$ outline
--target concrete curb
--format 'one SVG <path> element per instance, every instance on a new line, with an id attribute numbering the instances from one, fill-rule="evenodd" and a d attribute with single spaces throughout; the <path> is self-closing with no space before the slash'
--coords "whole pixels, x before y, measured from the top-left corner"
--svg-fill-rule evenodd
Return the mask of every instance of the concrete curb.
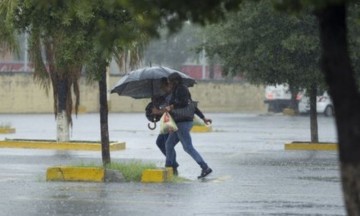
<path id="1" fill-rule="evenodd" d="M 125 181 L 122 175 L 120 173 L 120 177 L 113 178 L 114 173 L 110 171 L 100 167 L 90 167 L 58 166 L 53 167 L 49 167 L 46 172 L 46 181 L 63 181 L 98 182 L 123 182 Z M 161 183 L 173 180 L 173 172 L 172 168 L 159 168 L 157 169 L 147 169 L 143 171 L 141 179 L 141 183 Z M 109 171 L 108 175 L 107 177 L 107 171 Z"/>
<path id="2" fill-rule="evenodd" d="M 77 141 L 61 142 L 57 142 L 53 140 L 3 140 L 5 141 L 0 141 L 0 148 L 21 148 L 40 149 L 63 150 L 71 150 L 96 151 L 100 151 L 101 149 L 101 143 L 97 142 L 85 141 Z M 123 150 L 127 147 L 125 142 L 113 142 L 111 143 L 110 144 L 110 151 L 114 151 Z"/>
<path id="3" fill-rule="evenodd" d="M 316 150 L 333 151 L 337 151 L 337 144 L 335 143 L 327 143 L 323 142 L 319 143 L 303 142 L 294 142 L 286 144 L 285 145 L 285 150 Z"/>
<path id="4" fill-rule="evenodd" d="M 105 169 L 103 168 L 89 167 L 73 167 L 60 166 L 56 167 L 51 167 L 47 169 L 46 176 L 46 180 L 49 181 L 76 181 L 95 182 L 104 182 L 105 176 Z"/>
<path id="5" fill-rule="evenodd" d="M 16 131 L 16 129 L 14 128 L 0 128 L 0 134 L 6 134 L 15 133 Z"/>
<path id="6" fill-rule="evenodd" d="M 70 181 L 93 182 L 125 182 L 125 179 L 122 173 L 116 170 L 106 169 L 99 167 L 81 167 L 61 166 L 51 167 L 47 169 L 46 176 L 46 181 Z"/>
<path id="7" fill-rule="evenodd" d="M 191 130 L 191 132 L 196 132 L 194 133 L 201 132 L 199 133 L 204 132 L 211 132 L 212 130 L 212 125 L 207 126 L 205 125 L 194 125 Z"/>
<path id="8" fill-rule="evenodd" d="M 156 169 L 148 169 L 144 170 L 142 174 L 141 181 L 143 183 L 161 183 L 169 181 L 172 181 L 173 177 L 173 169 L 171 168 L 160 168 Z"/>

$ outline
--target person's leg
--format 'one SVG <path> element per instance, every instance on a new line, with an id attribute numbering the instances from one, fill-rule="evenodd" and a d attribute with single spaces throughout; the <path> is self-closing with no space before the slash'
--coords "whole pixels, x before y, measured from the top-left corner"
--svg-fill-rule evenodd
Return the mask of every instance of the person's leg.
<path id="1" fill-rule="evenodd" d="M 175 150 L 174 148 L 177 142 L 178 138 L 176 133 L 170 133 L 165 143 L 166 155 L 165 153 L 166 158 L 165 165 L 167 167 L 174 167 L 175 165 Z"/>
<path id="2" fill-rule="evenodd" d="M 160 150 L 164 155 L 165 157 L 166 155 L 166 148 L 165 144 L 169 135 L 170 134 L 159 134 L 157 138 L 156 143 Z M 177 168 L 179 165 L 176 160 L 176 152 L 174 149 L 174 168 Z M 177 136 L 176 137 L 177 138 L 174 138 L 176 143 L 175 146 L 179 141 L 179 140 Z"/>
<path id="3" fill-rule="evenodd" d="M 174 168 L 176 172 L 177 175 L 177 167 L 180 165 L 177 163 L 176 156 L 176 152 L 174 148 Z M 174 147 L 175 147 L 179 141 L 179 139 L 177 135 L 176 135 L 174 139 L 174 144 L 175 142 Z"/>
<path id="4" fill-rule="evenodd" d="M 198 178 L 202 178 L 207 176 L 208 175 L 212 172 L 212 170 L 205 162 L 200 155 L 193 146 L 192 144 L 192 140 L 190 135 L 190 131 L 192 127 L 192 122 L 180 122 L 182 123 L 177 123 L 178 129 L 177 134 L 179 139 L 182 144 L 185 151 L 199 164 L 202 169 L 200 176 L 198 176 Z"/>
<path id="5" fill-rule="evenodd" d="M 156 144 L 160 150 L 164 155 L 165 156 L 166 156 L 166 152 L 165 143 L 168 137 L 168 134 L 159 134 L 156 140 Z"/>
<path id="6" fill-rule="evenodd" d="M 206 169 L 209 167 L 208 166 L 203 159 L 196 149 L 193 147 L 192 140 L 190 135 L 190 131 L 192 127 L 192 122 L 190 121 L 186 122 L 181 122 L 177 123 L 178 129 L 178 130 L 176 133 L 185 151 L 186 152 L 199 164 L 202 169 Z"/>

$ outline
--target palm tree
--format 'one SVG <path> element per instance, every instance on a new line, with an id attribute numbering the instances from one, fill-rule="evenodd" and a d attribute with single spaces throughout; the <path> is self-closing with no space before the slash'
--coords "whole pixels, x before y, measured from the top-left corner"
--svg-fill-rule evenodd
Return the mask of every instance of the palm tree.
<path id="1" fill-rule="evenodd" d="M 0 2 L 0 52 L 4 52 L 8 51 L 13 52 L 18 52 L 19 48 L 19 45 L 17 39 L 17 35 L 15 29 L 13 25 L 13 10 L 16 5 L 17 4 L 12 4 L 12 0 L 4 0 Z"/>
<path id="2" fill-rule="evenodd" d="M 80 0 L 75 2 L 71 1 L 34 1 L 18 2 L 13 12 L 17 18 L 14 23 L 16 28 L 27 32 L 30 36 L 30 55 L 35 71 L 35 77 L 48 92 L 52 85 L 54 100 L 54 111 L 58 124 L 58 131 L 57 141 L 69 141 L 69 127 L 72 123 L 71 117 L 73 105 L 72 94 L 75 93 L 75 112 L 77 113 L 80 100 L 80 95 L 78 82 L 84 65 L 89 78 L 99 82 L 100 96 L 100 119 L 103 165 L 110 163 L 109 138 L 107 117 L 108 111 L 106 95 L 107 90 L 106 81 L 106 69 L 114 55 L 118 57 L 125 56 L 129 59 L 129 65 L 133 68 L 140 59 L 140 48 L 143 43 L 135 42 L 140 40 L 144 41 L 129 13 L 120 6 L 114 6 L 110 3 L 99 0 L 95 1 Z M 128 56 L 129 50 L 132 50 L 130 59 Z"/>
<path id="3" fill-rule="evenodd" d="M 64 46 L 70 43 L 71 39 L 49 35 L 45 38 L 41 38 L 41 32 L 40 28 L 33 28 L 30 32 L 30 44 L 29 48 L 31 61 L 34 63 L 34 77 L 48 92 L 51 85 L 54 101 L 54 111 L 57 121 L 57 141 L 69 141 L 69 125 L 72 126 L 72 118 L 71 116 L 73 108 L 72 94 L 72 88 L 75 95 L 75 111 L 77 115 L 80 99 L 80 95 L 78 82 L 80 78 L 82 65 L 81 62 L 72 61 L 62 64 L 58 54 Z"/>

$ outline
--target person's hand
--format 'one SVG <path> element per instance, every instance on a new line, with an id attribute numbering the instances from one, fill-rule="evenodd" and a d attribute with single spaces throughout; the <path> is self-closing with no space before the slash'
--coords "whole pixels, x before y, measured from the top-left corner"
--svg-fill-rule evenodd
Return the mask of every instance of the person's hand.
<path id="1" fill-rule="evenodd" d="M 157 115 L 161 114 L 165 111 L 155 108 L 157 107 L 153 107 L 152 110 L 152 114 Z"/>
<path id="2" fill-rule="evenodd" d="M 165 109 L 168 113 L 169 112 L 173 109 L 173 105 L 168 105 L 170 106 L 166 106 Z"/>
<path id="3" fill-rule="evenodd" d="M 203 120 L 206 125 L 211 124 L 212 124 L 212 120 L 211 119 L 203 118 Z"/>

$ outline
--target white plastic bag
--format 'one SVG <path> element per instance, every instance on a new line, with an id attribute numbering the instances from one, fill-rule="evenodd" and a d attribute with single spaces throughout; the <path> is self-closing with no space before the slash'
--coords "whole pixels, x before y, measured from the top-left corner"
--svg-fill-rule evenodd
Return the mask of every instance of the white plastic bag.
<path id="1" fill-rule="evenodd" d="M 171 116 L 168 112 L 165 112 L 162 116 L 160 120 L 160 134 L 165 134 L 177 131 L 178 130 L 177 126 L 175 122 Z"/>

